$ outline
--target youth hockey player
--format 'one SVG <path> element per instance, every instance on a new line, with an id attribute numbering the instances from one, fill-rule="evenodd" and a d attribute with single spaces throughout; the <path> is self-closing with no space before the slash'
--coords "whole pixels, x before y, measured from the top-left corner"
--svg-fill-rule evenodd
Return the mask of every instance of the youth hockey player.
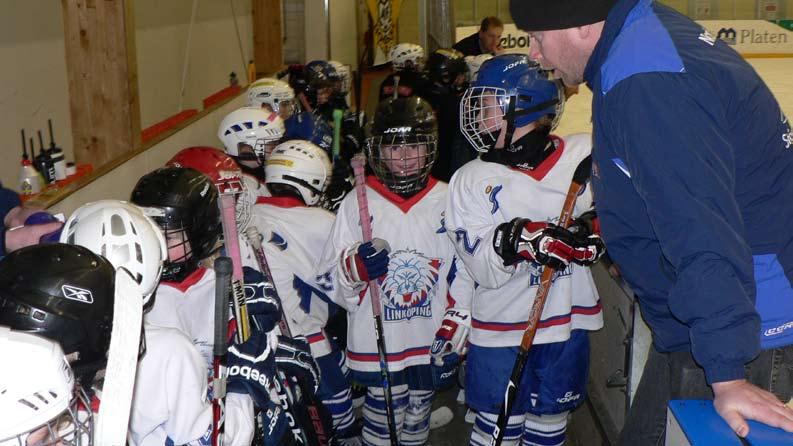
<path id="1" fill-rule="evenodd" d="M 332 417 L 337 439 L 343 440 L 345 444 L 355 444 L 360 433 L 353 415 L 350 386 L 345 375 L 346 368 L 341 350 L 344 346 L 332 346 L 322 328 L 329 319 L 329 308 L 339 309 L 328 301 L 327 290 L 315 282 L 316 248 L 325 245 L 335 219 L 334 215 L 318 206 L 331 170 L 330 160 L 323 150 L 308 141 L 292 140 L 276 146 L 266 163 L 266 185 L 273 196 L 260 198 L 253 209 L 252 225 L 261 234 L 263 251 L 267 260 L 293 336 L 303 336 L 310 342 L 312 354 L 317 360 L 322 376 L 319 395 Z"/>
<path id="2" fill-rule="evenodd" d="M 263 108 L 267 111 L 277 113 L 285 123 L 290 118 L 295 114 L 297 105 L 295 102 L 294 90 L 285 82 L 274 78 L 262 78 L 250 85 L 247 92 L 248 98 L 247 105 L 251 107 L 258 107 Z"/>
<path id="3" fill-rule="evenodd" d="M 423 72 L 425 60 L 425 50 L 419 45 L 408 43 L 401 43 L 394 46 L 389 53 L 389 59 L 391 62 L 393 72 L 390 74 L 381 82 L 379 92 L 379 101 L 394 97 L 395 88 L 398 97 L 407 97 L 415 95 L 423 95 L 428 85 L 428 80 Z"/>
<path id="4" fill-rule="evenodd" d="M 587 331 L 602 327 L 601 305 L 588 267 L 604 252 L 603 244 L 590 226 L 592 197 L 588 188 L 578 197 L 574 214 L 579 217 L 569 231 L 556 225 L 575 168 L 591 152 L 590 135 L 574 135 L 563 139 L 550 134 L 562 96 L 558 88 L 524 55 L 499 55 L 481 65 L 476 82 L 463 95 L 460 126 L 467 139 L 483 155 L 462 167 L 452 178 L 446 213 L 446 228 L 461 260 L 477 284 L 471 309 L 472 325 L 466 372 L 466 401 L 477 413 L 470 445 L 489 445 L 531 306 L 544 264 L 559 268 L 543 312 L 502 444 L 561 445 L 564 441 L 568 412 L 582 403 L 586 393 L 588 350 Z"/>
<path id="5" fill-rule="evenodd" d="M 285 132 L 284 122 L 277 113 L 266 111 L 260 107 L 242 107 L 226 115 L 220 124 L 217 135 L 225 147 L 225 152 L 235 160 L 246 174 L 251 175 L 260 181 L 264 181 L 264 173 L 263 168 L 266 157 L 284 136 Z"/>
<path id="6" fill-rule="evenodd" d="M 57 342 L 28 333 L 12 330 L 6 327 L 0 327 L 0 356 L 14 360 L 6 360 L 0 370 L 0 427 L 0 445 L 9 446 L 30 445 L 67 445 L 80 446 L 92 444 L 94 425 L 94 418 L 80 416 L 80 407 L 91 407 L 88 398 L 76 381 L 62 350 Z"/>
<path id="7" fill-rule="evenodd" d="M 214 327 L 215 273 L 200 263 L 217 251 L 221 230 L 216 188 L 206 176 L 192 169 L 167 167 L 155 171 L 141 178 L 132 193 L 132 201 L 143 208 L 164 232 L 168 248 L 168 259 L 165 263 L 156 303 L 145 319 L 148 324 L 179 330 L 190 338 L 204 359 L 205 377 L 211 377 Z M 254 386 L 230 386 L 226 399 L 226 429 L 241 432 L 238 444 L 249 443 L 253 433 L 253 409 L 250 401 L 243 393 L 249 394 L 260 409 L 265 410 L 269 407 L 268 391 L 259 389 L 256 383 L 248 383 Z M 318 375 L 307 351 L 301 345 L 282 339 L 276 339 L 275 361 L 289 376 L 299 376 L 309 379 Z M 245 268 L 249 311 L 258 323 L 259 331 L 269 331 L 273 324 L 269 322 L 277 312 L 277 305 L 270 299 L 265 299 L 261 275 L 249 268 Z M 256 346 L 264 349 L 268 344 L 258 336 L 250 342 L 237 347 L 249 355 L 264 357 L 264 351 L 255 351 Z M 229 361 L 244 361 L 245 355 L 230 356 Z M 306 354 L 295 359 L 295 350 Z"/>
<path id="8" fill-rule="evenodd" d="M 445 237 L 441 221 L 446 198 L 447 185 L 429 176 L 436 153 L 436 122 L 431 108 L 427 102 L 417 97 L 389 99 L 379 105 L 373 121 L 371 134 L 366 143 L 367 158 L 375 175 L 367 177 L 366 191 L 374 241 L 361 244 L 360 214 L 356 197 L 351 193 L 342 202 L 330 236 L 318 265 L 322 275 L 332 280 L 334 288 L 331 298 L 348 312 L 347 359 L 353 381 L 368 386 L 364 410 L 364 444 L 389 445 L 389 430 L 385 415 L 384 387 L 380 375 L 375 331 L 368 288 L 369 279 L 378 279 L 382 292 L 384 334 L 398 440 L 403 445 L 423 445 L 428 437 L 430 408 L 433 394 L 433 381 L 430 366 L 429 348 L 445 307 L 446 277 L 452 262 L 454 248 Z"/>

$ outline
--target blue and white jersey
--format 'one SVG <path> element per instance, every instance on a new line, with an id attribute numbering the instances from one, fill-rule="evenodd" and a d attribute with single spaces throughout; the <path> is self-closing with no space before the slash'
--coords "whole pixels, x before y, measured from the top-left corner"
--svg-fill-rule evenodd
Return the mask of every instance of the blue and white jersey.
<path id="1" fill-rule="evenodd" d="M 448 185 L 431 178 L 424 190 L 407 199 L 392 193 L 374 177 L 367 177 L 366 187 L 373 237 L 387 241 L 391 247 L 388 274 L 379 280 L 381 292 L 382 314 L 389 372 L 397 372 L 411 366 L 430 364 L 429 349 L 442 319 L 447 303 L 447 277 L 453 262 L 454 248 L 446 236 L 442 221 Z M 333 301 L 348 311 L 348 327 L 347 364 L 353 371 L 376 372 L 380 370 L 378 359 L 375 331 L 368 285 L 358 285 L 348 282 L 342 270 L 341 259 L 347 249 L 362 239 L 358 206 L 356 194 L 350 193 L 341 203 L 334 226 L 316 269 L 332 283 L 334 290 L 330 295 Z"/>
<path id="2" fill-rule="evenodd" d="M 471 343 L 482 347 L 505 347 L 518 345 L 526 327 L 530 308 L 537 292 L 542 266 L 533 262 L 521 262 L 516 265 L 504 266 L 503 260 L 495 251 L 492 243 L 494 232 L 499 225 L 518 217 L 557 223 L 575 169 L 591 150 L 590 135 L 580 134 L 563 139 L 555 138 L 557 150 L 533 171 L 525 171 L 477 159 L 466 164 L 452 176 L 445 220 L 447 234 L 454 243 L 458 255 L 476 285 L 471 306 L 472 322 Z M 588 268 L 572 264 L 556 274 L 539 325 L 534 342 L 538 344 L 566 341 L 573 329 L 597 330 L 602 326 L 602 309 L 594 282 Z M 577 200 L 573 216 L 578 215 L 592 207 L 592 190 L 587 186 Z"/>
<path id="3" fill-rule="evenodd" d="M 322 330 L 329 317 L 329 311 L 327 289 L 315 282 L 315 268 L 316 259 L 326 242 L 335 218 L 334 214 L 317 207 L 308 207 L 300 199 L 288 197 L 260 197 L 254 206 L 251 224 L 256 227 L 263 237 L 262 245 L 279 296 L 293 336 L 303 335 L 308 339 L 314 356 L 319 357 L 330 353 L 330 346 Z"/>

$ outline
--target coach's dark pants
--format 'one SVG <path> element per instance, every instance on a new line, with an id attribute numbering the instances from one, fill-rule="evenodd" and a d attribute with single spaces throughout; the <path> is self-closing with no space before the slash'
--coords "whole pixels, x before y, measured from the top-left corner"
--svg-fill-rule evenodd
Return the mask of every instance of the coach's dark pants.
<path id="1" fill-rule="evenodd" d="M 703 369 L 698 366 L 689 352 L 660 353 L 651 347 L 643 374 L 618 442 L 619 446 L 653 446 L 664 445 L 665 437 L 667 406 L 670 400 L 681 399 L 713 399 L 712 389 L 707 385 Z M 762 351 L 760 355 L 746 366 L 746 377 L 752 383 L 773 393 L 786 404 L 793 395 L 793 346 L 786 347 Z"/>

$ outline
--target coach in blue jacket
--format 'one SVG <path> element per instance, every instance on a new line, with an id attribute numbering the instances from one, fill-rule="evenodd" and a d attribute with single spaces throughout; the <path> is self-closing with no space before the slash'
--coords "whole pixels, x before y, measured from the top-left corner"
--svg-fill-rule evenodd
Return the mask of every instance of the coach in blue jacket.
<path id="1" fill-rule="evenodd" d="M 653 347 L 620 440 L 623 445 L 651 444 L 664 435 L 665 406 L 669 399 L 714 397 L 716 409 L 738 435 L 748 434 L 747 417 L 793 431 L 793 411 L 783 405 L 793 394 L 793 139 L 790 124 L 764 82 L 736 52 L 690 19 L 652 0 L 512 0 L 510 7 L 516 25 L 532 34 L 532 57 L 561 77 L 568 86 L 586 82 L 593 93 L 593 186 L 606 247 L 639 298 L 642 312 L 653 332 Z"/>

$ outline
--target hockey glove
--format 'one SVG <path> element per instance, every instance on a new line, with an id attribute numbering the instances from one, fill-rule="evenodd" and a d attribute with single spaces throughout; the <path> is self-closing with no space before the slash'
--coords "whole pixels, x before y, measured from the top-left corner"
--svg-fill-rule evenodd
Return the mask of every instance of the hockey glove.
<path id="1" fill-rule="evenodd" d="M 378 238 L 373 238 L 371 242 L 361 243 L 356 244 L 348 248 L 343 258 L 343 270 L 348 281 L 355 284 L 368 282 L 386 274 L 388 269 L 390 246 L 386 241 Z"/>
<path id="2" fill-rule="evenodd" d="M 289 338 L 285 336 L 278 336 L 278 345 L 275 359 L 277 368 L 291 378 L 300 381 L 302 389 L 316 393 L 320 382 L 320 372 L 317 364 L 311 354 L 308 342 L 302 337 Z"/>
<path id="3" fill-rule="evenodd" d="M 242 344 L 229 346 L 227 357 L 227 391 L 231 393 L 245 393 L 251 396 L 256 406 L 265 410 L 277 401 L 277 395 L 273 393 L 276 367 L 275 352 L 275 337 L 259 331 L 253 331 L 249 339 Z"/>
<path id="4" fill-rule="evenodd" d="M 432 359 L 433 365 L 439 366 L 443 366 L 447 359 L 452 355 L 456 356 L 456 361 L 459 362 L 459 357 L 466 354 L 468 347 L 468 338 L 471 328 L 471 318 L 469 310 L 451 308 L 446 311 L 440 328 L 436 333 L 430 352 Z"/>
<path id="5" fill-rule="evenodd" d="M 504 259 L 504 265 L 511 265 L 523 260 L 534 261 L 542 265 L 546 265 L 556 269 L 563 269 L 571 262 L 586 266 L 591 265 L 606 251 L 599 236 L 595 235 L 585 236 L 577 234 L 553 224 L 542 222 L 536 222 L 523 218 L 515 218 L 509 222 L 499 225 L 495 232 L 493 242 L 494 250 Z"/>
<path id="6" fill-rule="evenodd" d="M 256 329 L 264 333 L 271 332 L 280 318 L 281 307 L 272 284 L 261 272 L 249 267 L 244 267 L 244 288 L 246 299 L 246 304 L 249 315 Z"/>

